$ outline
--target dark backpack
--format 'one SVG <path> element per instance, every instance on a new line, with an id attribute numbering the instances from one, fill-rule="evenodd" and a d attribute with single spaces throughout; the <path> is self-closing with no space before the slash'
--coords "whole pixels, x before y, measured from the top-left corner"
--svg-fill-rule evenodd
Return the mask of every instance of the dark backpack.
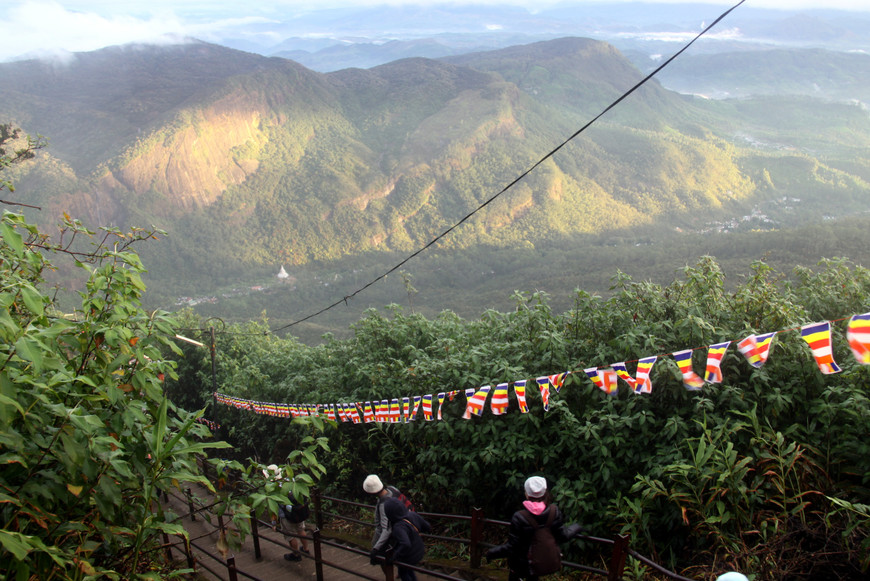
<path id="1" fill-rule="evenodd" d="M 292 504 L 281 507 L 282 516 L 292 523 L 300 523 L 307 519 L 310 515 L 310 510 L 307 503 L 299 502 L 292 494 L 289 498 Z"/>
<path id="2" fill-rule="evenodd" d="M 393 486 L 387 484 L 386 488 L 391 493 L 393 497 L 398 498 L 405 506 L 409 511 L 415 511 L 412 501 L 404 494 L 400 490 Z"/>
<path id="3" fill-rule="evenodd" d="M 552 533 L 551 527 L 554 519 L 555 507 L 551 505 L 546 523 L 540 526 L 528 510 L 522 510 L 523 515 L 533 528 L 533 536 L 528 553 L 529 569 L 531 574 L 535 576 L 541 576 L 555 573 L 561 570 L 561 553 L 558 545 Z"/>

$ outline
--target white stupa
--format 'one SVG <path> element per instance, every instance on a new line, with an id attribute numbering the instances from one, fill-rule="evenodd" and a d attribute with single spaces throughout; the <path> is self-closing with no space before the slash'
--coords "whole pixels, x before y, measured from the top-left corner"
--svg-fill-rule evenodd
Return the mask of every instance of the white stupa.
<path id="1" fill-rule="evenodd" d="M 288 278 L 289 278 L 289 274 L 286 271 L 282 265 L 278 274 L 276 275 L 279 280 L 284 280 Z"/>

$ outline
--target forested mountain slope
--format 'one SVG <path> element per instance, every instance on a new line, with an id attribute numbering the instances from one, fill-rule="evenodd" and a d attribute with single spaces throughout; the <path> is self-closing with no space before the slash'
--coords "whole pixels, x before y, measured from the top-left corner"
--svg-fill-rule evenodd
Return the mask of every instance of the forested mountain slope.
<path id="1" fill-rule="evenodd" d="M 66 65 L 11 64 L 0 67 L 4 117 L 52 140 L 47 158 L 19 179 L 19 192 L 44 208 L 43 219 L 64 210 L 97 222 L 154 223 L 171 232 L 164 256 L 179 255 L 187 268 L 199 266 L 189 249 L 206 244 L 221 263 L 265 264 L 302 263 L 377 248 L 405 250 L 420 244 L 491 196 L 575 129 L 584 117 L 600 108 L 641 77 L 623 57 L 604 43 L 580 39 L 566 39 L 462 58 L 460 64 L 422 59 L 402 60 L 367 71 L 354 69 L 321 75 L 283 59 L 269 59 L 204 44 L 116 49 L 81 55 Z M 481 242 L 512 243 L 557 232 L 599 231 L 603 225 L 586 219 L 590 211 L 609 214 L 611 227 L 648 221 L 666 209 L 670 212 L 747 196 L 754 188 L 739 171 L 727 144 L 674 129 L 668 113 L 691 105 L 652 84 L 626 105 L 620 118 L 641 120 L 633 126 L 605 122 L 593 135 L 578 141 L 489 208 L 452 243 L 464 246 Z"/>
<path id="2" fill-rule="evenodd" d="M 640 80 L 643 74 L 608 43 L 578 38 L 567 38 L 438 60 L 404 59 L 367 70 L 349 69 L 321 75 L 287 59 L 264 57 L 198 42 L 175 46 L 115 48 L 77 55 L 67 63 L 0 63 L 0 118 L 50 138 L 50 145 L 34 163 L 15 168 L 16 200 L 42 207 L 35 219 L 53 224 L 64 211 L 89 223 L 160 227 L 169 236 L 140 250 L 155 282 L 149 291 L 164 298 L 212 291 L 219 286 L 274 274 L 280 266 L 324 269 L 334 281 L 360 282 L 354 258 L 365 254 L 369 271 L 423 246 L 501 190 Z M 653 79 L 437 245 L 443 256 L 478 256 L 504 249 L 549 248 L 581 260 L 608 247 L 655 243 L 651 225 L 686 232 L 716 231 L 727 220 L 764 211 L 771 200 L 800 199 L 801 209 L 785 209 L 763 229 L 801 224 L 810 215 L 845 216 L 867 210 L 869 120 L 860 107 L 784 99 L 710 103 L 665 90 Z M 450 290 L 450 308 L 461 302 L 466 281 Z M 593 277 L 612 277 L 616 263 Z M 588 272 L 587 265 L 573 265 L 571 272 Z M 543 272 L 537 284 L 554 274 Z"/>

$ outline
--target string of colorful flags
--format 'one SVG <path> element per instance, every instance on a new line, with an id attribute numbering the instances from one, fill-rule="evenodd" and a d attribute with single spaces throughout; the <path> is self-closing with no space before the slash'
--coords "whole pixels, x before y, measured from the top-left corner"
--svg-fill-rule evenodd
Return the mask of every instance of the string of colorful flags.
<path id="1" fill-rule="evenodd" d="M 196 422 L 202 424 L 206 425 L 212 432 L 220 428 L 220 426 L 217 422 L 204 418 L 197 418 Z"/>
<path id="2" fill-rule="evenodd" d="M 293 404 L 256 401 L 218 393 L 213 394 L 218 403 L 260 414 L 279 417 L 324 416 L 329 420 L 355 423 L 402 423 L 416 420 L 420 411 L 425 421 L 443 420 L 442 407 L 462 393 L 467 397 L 463 419 L 482 415 L 488 398 L 492 415 L 501 415 L 507 412 L 509 405 L 509 389 L 512 385 L 520 413 L 529 413 L 526 395 L 527 379 L 517 381 L 431 394 L 360 402 L 321 404 Z M 630 375 L 625 362 L 614 363 L 608 368 L 594 367 L 584 369 L 583 373 L 600 389 L 611 396 L 618 391 L 618 380 L 623 380 L 636 394 L 648 394 L 652 392 L 650 373 L 659 355 L 638 359 L 635 375 Z M 700 390 L 706 384 L 722 383 L 721 363 L 727 350 L 734 341 L 725 341 L 707 347 L 707 357 L 703 377 L 694 371 L 691 354 L 697 349 L 687 349 L 669 354 L 674 358 L 680 369 L 684 386 L 691 391 Z M 830 321 L 805 325 L 799 328 L 801 337 L 808 345 L 819 369 L 824 374 L 838 374 L 841 370 L 834 360 L 831 327 Z M 859 364 L 870 365 L 870 313 L 852 316 L 847 325 L 846 337 L 850 348 Z M 751 335 L 736 342 L 737 349 L 754 368 L 761 368 L 767 360 L 774 339 L 779 331 L 758 335 Z M 551 392 L 559 393 L 566 377 L 575 372 L 568 371 L 536 378 L 532 387 L 536 385 L 541 397 L 544 411 L 548 411 Z"/>

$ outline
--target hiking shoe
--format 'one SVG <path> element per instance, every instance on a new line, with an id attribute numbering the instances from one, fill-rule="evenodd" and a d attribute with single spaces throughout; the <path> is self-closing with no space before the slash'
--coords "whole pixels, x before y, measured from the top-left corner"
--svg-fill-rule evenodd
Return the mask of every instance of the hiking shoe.
<path id="1" fill-rule="evenodd" d="M 286 553 L 288 554 L 284 554 L 284 559 L 288 561 L 292 561 L 294 562 L 301 561 L 301 556 L 293 553 Z"/>

